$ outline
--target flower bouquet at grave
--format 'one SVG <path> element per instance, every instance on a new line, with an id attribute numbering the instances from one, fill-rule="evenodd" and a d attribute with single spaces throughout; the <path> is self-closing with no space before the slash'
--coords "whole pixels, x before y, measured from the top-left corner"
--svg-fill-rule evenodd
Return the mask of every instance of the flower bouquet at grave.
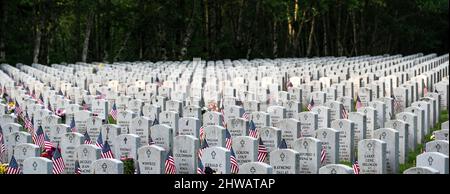
<path id="1" fill-rule="evenodd" d="M 8 164 L 1 164 L 0 162 L 0 174 L 6 174 L 8 166 Z"/>
<path id="2" fill-rule="evenodd" d="M 53 156 L 53 152 L 54 153 L 56 149 L 57 148 L 53 147 L 49 150 L 44 150 L 41 154 L 41 155 L 39 156 L 44 157 L 51 160 Z M 58 149 L 61 154 L 61 150 L 59 147 Z"/>
<path id="3" fill-rule="evenodd" d="M 121 160 L 124 164 L 124 174 L 135 174 L 135 169 L 134 165 L 135 163 L 133 158 L 121 158 Z"/>

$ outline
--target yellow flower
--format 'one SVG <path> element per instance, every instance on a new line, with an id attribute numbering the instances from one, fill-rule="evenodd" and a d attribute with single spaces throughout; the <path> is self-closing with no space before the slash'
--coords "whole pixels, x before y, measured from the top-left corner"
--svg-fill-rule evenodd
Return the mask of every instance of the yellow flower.
<path id="1" fill-rule="evenodd" d="M 6 174 L 8 164 L 0 164 L 0 174 Z"/>

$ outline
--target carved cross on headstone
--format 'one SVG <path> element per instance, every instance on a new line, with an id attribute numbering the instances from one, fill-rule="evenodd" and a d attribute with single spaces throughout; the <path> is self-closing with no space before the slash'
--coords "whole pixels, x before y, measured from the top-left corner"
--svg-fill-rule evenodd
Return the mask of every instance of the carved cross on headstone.
<path id="1" fill-rule="evenodd" d="M 307 149 L 309 145 L 310 144 L 306 141 L 303 142 L 304 149 Z"/>
<path id="2" fill-rule="evenodd" d="M 34 161 L 32 165 L 33 166 L 33 170 L 36 171 L 38 165 L 36 161 Z"/>
<path id="3" fill-rule="evenodd" d="M 87 157 L 88 151 L 85 147 L 83 150 L 83 153 L 86 158 Z"/>
<path id="4" fill-rule="evenodd" d="M 431 166 L 434 160 L 430 155 L 428 159 L 429 166 Z"/>
<path id="5" fill-rule="evenodd" d="M 215 159 L 216 153 L 217 152 L 213 151 L 211 153 L 212 159 Z"/>
<path id="6" fill-rule="evenodd" d="M 105 171 L 106 173 L 107 166 L 106 162 L 105 164 L 104 162 L 101 167 L 102 167 L 104 173 Z"/>
<path id="7" fill-rule="evenodd" d="M 245 144 L 245 141 L 242 139 L 240 142 L 241 147 L 243 148 Z"/>
<path id="8" fill-rule="evenodd" d="M 150 158 L 151 152 L 152 151 L 148 150 L 146 152 L 147 158 Z"/>
<path id="9" fill-rule="evenodd" d="M 437 152 L 440 152 L 441 148 L 441 145 L 440 144 L 436 144 L 435 149 L 436 147 Z"/>

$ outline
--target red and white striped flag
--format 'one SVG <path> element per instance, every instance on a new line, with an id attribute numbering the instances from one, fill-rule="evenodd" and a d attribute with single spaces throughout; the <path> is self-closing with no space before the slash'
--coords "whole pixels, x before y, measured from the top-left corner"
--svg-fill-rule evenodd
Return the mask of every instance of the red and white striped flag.
<path id="1" fill-rule="evenodd" d="M 356 110 L 357 110 L 362 107 L 363 107 L 363 105 L 359 96 L 360 95 L 357 95 L 356 104 Z"/>
<path id="2" fill-rule="evenodd" d="M 172 153 L 172 152 L 170 149 L 169 152 L 166 157 L 165 164 L 165 174 L 175 174 L 176 170 L 174 159 Z"/>
<path id="3" fill-rule="evenodd" d="M 113 153 L 109 146 L 108 141 L 105 141 L 105 142 L 102 149 L 101 158 L 109 158 L 114 159 Z"/>
<path id="4" fill-rule="evenodd" d="M 311 96 L 311 100 L 307 107 L 307 108 L 310 112 L 313 108 L 315 104 L 313 99 Z"/>
<path id="5" fill-rule="evenodd" d="M 354 174 L 359 174 L 360 172 L 360 170 L 359 165 L 357 160 L 356 159 L 352 166 Z"/>
<path id="6" fill-rule="evenodd" d="M 199 130 L 199 137 L 200 143 L 205 137 L 204 126 L 201 126 Z"/>
<path id="7" fill-rule="evenodd" d="M 231 169 L 231 173 L 237 174 L 239 171 L 239 166 L 237 162 L 235 154 L 233 148 L 230 149 L 231 153 L 230 157 Z"/>
<path id="8" fill-rule="evenodd" d="M 424 85 L 423 94 L 423 96 L 426 96 L 428 92 L 428 88 L 427 85 Z"/>
<path id="9" fill-rule="evenodd" d="M 53 145 L 50 140 L 48 136 L 46 135 L 48 134 L 44 134 L 44 149 L 45 151 L 49 151 L 52 150 L 53 146 Z"/>
<path id="10" fill-rule="evenodd" d="M 3 132 L 1 126 L 0 127 L 0 157 L 6 150 L 6 146 L 4 142 Z"/>
<path id="11" fill-rule="evenodd" d="M 114 120 L 117 120 L 118 112 L 116 106 L 116 104 L 114 103 L 110 112 L 111 113 L 109 113 Z"/>
<path id="12" fill-rule="evenodd" d="M 81 174 L 81 170 L 80 165 L 78 160 L 76 160 L 75 163 L 75 174 Z"/>
<path id="13" fill-rule="evenodd" d="M 53 168 L 53 174 L 60 174 L 64 171 L 65 165 L 63 158 L 59 150 L 59 145 L 55 150 L 55 152 L 52 158 Z"/>
<path id="14" fill-rule="evenodd" d="M 326 149 L 325 145 L 323 145 L 321 151 L 321 164 L 324 164 L 325 161 L 327 156 Z"/>
<path id="15" fill-rule="evenodd" d="M 198 151 L 198 157 L 201 158 L 202 158 L 203 151 L 210 146 L 208 144 L 206 140 L 207 139 L 203 139 L 203 142 L 201 143 L 201 147 Z"/>
<path id="16" fill-rule="evenodd" d="M 266 158 L 268 153 L 267 150 L 266 146 L 263 143 L 261 138 L 259 138 L 258 153 L 258 158 L 257 156 L 258 162 L 264 162 Z"/>
<path id="17" fill-rule="evenodd" d="M 246 112 L 244 112 L 242 116 L 243 119 L 248 120 L 249 120 L 250 115 Z"/>
<path id="18" fill-rule="evenodd" d="M 254 120 L 250 120 L 249 125 L 249 136 L 255 138 L 257 138 L 257 129 L 253 121 Z"/>
<path id="19" fill-rule="evenodd" d="M 344 105 L 341 104 L 341 108 L 342 106 L 341 110 L 341 114 L 343 119 L 348 119 L 348 112 L 345 108 Z"/>
<path id="20" fill-rule="evenodd" d="M 14 154 L 11 158 L 11 160 L 7 168 L 6 174 L 21 174 L 21 171 L 19 166 L 14 156 Z"/>
<path id="21" fill-rule="evenodd" d="M 226 137 L 225 141 L 226 145 L 225 145 L 228 150 L 230 150 L 232 146 L 232 138 L 230 133 L 228 129 L 226 127 Z"/>

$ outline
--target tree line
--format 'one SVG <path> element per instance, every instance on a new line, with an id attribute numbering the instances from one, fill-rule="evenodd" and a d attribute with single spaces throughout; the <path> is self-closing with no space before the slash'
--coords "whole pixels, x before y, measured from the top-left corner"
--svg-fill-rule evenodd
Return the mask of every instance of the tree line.
<path id="1" fill-rule="evenodd" d="M 124 61 L 188 60 L 197 57 L 211 60 L 222 59 L 333 56 L 347 56 L 388 54 L 432 53 L 448 53 L 448 0 L 1 0 L 0 5 L 0 62 L 17 63 L 36 63 L 47 64 L 65 62 L 72 63 L 80 61 L 88 62 L 97 61 L 109 62 Z"/>

